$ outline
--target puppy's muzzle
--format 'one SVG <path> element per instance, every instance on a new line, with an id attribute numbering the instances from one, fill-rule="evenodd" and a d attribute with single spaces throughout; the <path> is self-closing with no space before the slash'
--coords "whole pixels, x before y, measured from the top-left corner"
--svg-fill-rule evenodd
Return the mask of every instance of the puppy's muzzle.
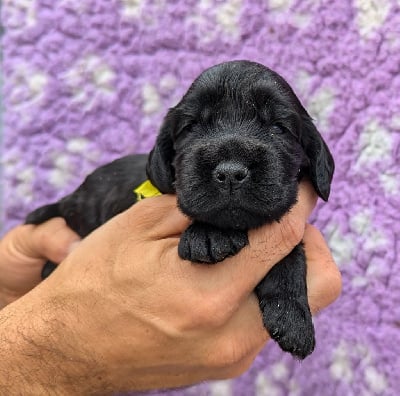
<path id="1" fill-rule="evenodd" d="M 249 169 L 243 164 L 239 162 L 233 161 L 223 161 L 217 165 L 212 173 L 212 179 L 214 183 L 218 188 L 223 190 L 232 189 L 238 189 L 245 185 L 250 176 Z"/>

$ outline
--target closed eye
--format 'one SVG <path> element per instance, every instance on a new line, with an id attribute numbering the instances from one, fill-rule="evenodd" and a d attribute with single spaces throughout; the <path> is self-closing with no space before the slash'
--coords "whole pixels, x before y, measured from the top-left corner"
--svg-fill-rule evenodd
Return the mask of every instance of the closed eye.
<path id="1" fill-rule="evenodd" d="M 284 127 L 280 125 L 274 125 L 270 128 L 271 134 L 271 135 L 278 134 L 288 133 L 289 131 Z"/>
<path id="2" fill-rule="evenodd" d="M 271 134 L 272 136 L 276 134 L 276 135 L 280 135 L 289 134 L 298 139 L 298 137 L 296 133 L 290 128 L 282 124 L 276 124 L 271 127 Z"/>
<path id="3" fill-rule="evenodd" d="M 182 135 L 184 135 L 188 134 L 191 130 L 193 125 L 191 124 L 193 123 L 189 123 L 181 125 L 179 129 L 175 129 L 173 132 L 173 139 L 175 140 Z"/>

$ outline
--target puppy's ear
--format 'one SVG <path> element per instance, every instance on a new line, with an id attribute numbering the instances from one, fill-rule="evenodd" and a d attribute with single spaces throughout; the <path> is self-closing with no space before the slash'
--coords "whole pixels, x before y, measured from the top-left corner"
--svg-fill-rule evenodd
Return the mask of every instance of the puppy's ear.
<path id="1" fill-rule="evenodd" d="M 301 143 L 310 163 L 309 170 L 310 179 L 316 191 L 321 198 L 326 201 L 329 199 L 330 189 L 334 171 L 334 160 L 327 146 L 322 137 L 308 115 L 303 118 L 303 125 L 301 139 Z"/>
<path id="2" fill-rule="evenodd" d="M 173 184 L 175 177 L 174 171 L 172 164 L 175 154 L 174 146 L 172 137 L 177 126 L 177 118 L 175 113 L 175 109 L 170 109 L 162 125 L 154 147 L 150 153 L 149 156 L 146 168 L 146 172 L 148 177 L 155 186 L 163 193 L 174 193 L 175 189 Z"/>

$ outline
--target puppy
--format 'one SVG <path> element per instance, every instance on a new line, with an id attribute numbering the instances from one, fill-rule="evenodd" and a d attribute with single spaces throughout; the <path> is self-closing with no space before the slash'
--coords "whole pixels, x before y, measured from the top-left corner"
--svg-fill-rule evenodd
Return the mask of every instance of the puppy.
<path id="1" fill-rule="evenodd" d="M 192 262 L 213 264 L 235 254 L 248 244 L 247 230 L 277 221 L 296 203 L 299 182 L 303 176 L 308 176 L 321 199 L 328 200 L 334 168 L 334 162 L 329 150 L 306 111 L 286 81 L 275 72 L 260 64 L 248 61 L 230 61 L 207 69 L 195 80 L 180 102 L 167 113 L 153 149 L 148 156 L 128 156 L 97 169 L 75 192 L 56 203 L 36 210 L 27 217 L 27 222 L 37 224 L 56 216 L 64 217 L 68 225 L 83 237 L 113 216 L 135 203 L 137 198 L 132 190 L 148 178 L 161 193 L 176 194 L 179 208 L 194 221 L 181 236 L 178 248 L 179 256 Z M 282 349 L 301 359 L 313 352 L 315 343 L 313 323 L 307 299 L 306 264 L 303 247 L 300 243 L 290 254 L 273 267 L 255 290 L 260 302 L 264 325 L 273 339 L 277 341 Z"/>

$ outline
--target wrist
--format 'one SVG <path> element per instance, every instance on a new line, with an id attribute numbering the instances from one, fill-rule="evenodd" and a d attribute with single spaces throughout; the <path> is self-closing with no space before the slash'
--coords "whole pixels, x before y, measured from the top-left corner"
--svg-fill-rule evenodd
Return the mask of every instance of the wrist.
<path id="1" fill-rule="evenodd" d="M 68 322 L 69 316 L 64 313 L 61 305 L 49 297 L 44 299 L 43 293 L 34 291 L 3 309 L 0 313 L 0 338 L 2 347 L 0 351 L 0 394 L 40 394 L 47 395 L 92 394 L 107 394 L 107 387 L 104 382 L 101 367 L 97 360 L 86 351 L 82 350 L 83 345 L 79 344 L 79 350 L 75 347 L 73 335 L 73 323 Z"/>

